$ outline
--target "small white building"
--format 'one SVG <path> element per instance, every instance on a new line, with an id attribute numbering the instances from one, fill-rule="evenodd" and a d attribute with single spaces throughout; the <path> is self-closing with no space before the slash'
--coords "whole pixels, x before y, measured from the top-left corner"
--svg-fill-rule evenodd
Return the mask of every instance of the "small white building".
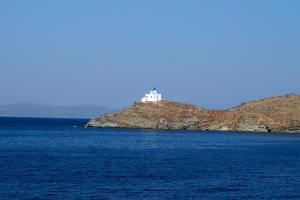
<path id="1" fill-rule="evenodd" d="M 152 90 L 147 94 L 145 94 L 145 97 L 141 98 L 141 102 L 157 102 L 161 100 L 162 98 L 161 99 L 161 94 L 159 94 L 156 90 L 156 88 L 152 88 L 154 89 Z"/>

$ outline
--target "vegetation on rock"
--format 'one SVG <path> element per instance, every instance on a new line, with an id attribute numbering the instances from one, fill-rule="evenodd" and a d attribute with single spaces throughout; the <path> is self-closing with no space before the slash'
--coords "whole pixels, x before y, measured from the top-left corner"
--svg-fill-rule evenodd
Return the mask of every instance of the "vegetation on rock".
<path id="1" fill-rule="evenodd" d="M 248 131 L 271 132 L 300 132 L 300 95 L 291 94 L 291 95 L 281 96 L 246 102 L 236 107 L 225 110 L 210 110 L 190 104 L 173 102 L 165 100 L 160 101 L 156 103 L 137 103 L 130 107 L 110 114 L 103 115 L 89 121 L 86 127 L 109 127 L 132 128 L 168 129 L 210 130 L 233 131 Z"/>

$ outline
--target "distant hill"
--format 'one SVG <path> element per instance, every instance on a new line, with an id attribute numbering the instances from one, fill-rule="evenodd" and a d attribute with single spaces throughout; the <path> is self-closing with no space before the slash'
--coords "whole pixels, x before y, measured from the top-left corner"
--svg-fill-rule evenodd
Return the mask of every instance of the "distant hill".
<path id="1" fill-rule="evenodd" d="M 225 110 L 211 110 L 189 104 L 173 102 L 165 100 L 160 101 L 156 103 L 137 103 L 120 111 L 98 117 L 91 120 L 85 127 L 105 127 L 138 128 L 165 129 L 179 129 L 202 130 L 240 131 L 278 132 L 295 132 L 300 133 L 300 95 L 290 94 L 292 95 L 281 96 L 246 102 L 236 107 Z"/>
<path id="2" fill-rule="evenodd" d="M 92 118 L 97 116 L 100 114 L 109 113 L 115 110 L 113 109 L 105 106 L 93 105 L 89 105 L 67 106 L 53 106 L 47 105 L 25 104 L 11 104 L 9 105 L 0 105 L 0 116 L 4 116 L 25 117 L 38 117 L 61 118 Z"/>

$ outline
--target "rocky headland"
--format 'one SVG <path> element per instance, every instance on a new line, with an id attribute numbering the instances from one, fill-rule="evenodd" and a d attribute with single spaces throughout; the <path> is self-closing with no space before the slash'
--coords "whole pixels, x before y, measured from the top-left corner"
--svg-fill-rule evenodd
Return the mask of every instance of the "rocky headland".
<path id="1" fill-rule="evenodd" d="M 90 120 L 85 127 L 95 127 L 99 128 L 104 127 L 131 128 L 160 129 L 177 129 L 200 130 L 235 131 L 275 132 L 285 132 L 300 133 L 300 95 L 288 95 L 268 98 L 247 102 L 233 108 L 224 110 L 212 110 L 203 108 L 192 104 L 180 103 L 164 100 L 155 103 L 151 102 L 143 103 L 137 103 L 127 108 L 110 114 L 106 114 Z"/>

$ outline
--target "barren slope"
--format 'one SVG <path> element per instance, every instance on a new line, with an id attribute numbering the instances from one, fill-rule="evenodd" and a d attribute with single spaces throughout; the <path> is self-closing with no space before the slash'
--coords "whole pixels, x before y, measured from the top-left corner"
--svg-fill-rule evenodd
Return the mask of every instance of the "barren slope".
<path id="1" fill-rule="evenodd" d="M 228 110 L 208 110 L 191 104 L 179 103 L 163 100 L 157 103 L 138 103 L 130 107 L 114 113 L 101 116 L 91 120 L 85 127 L 110 127 L 133 128 L 171 129 L 211 130 L 224 130 L 247 131 L 280 132 L 300 132 L 300 95 L 285 95 L 287 96 L 282 96 L 247 102 Z"/>

